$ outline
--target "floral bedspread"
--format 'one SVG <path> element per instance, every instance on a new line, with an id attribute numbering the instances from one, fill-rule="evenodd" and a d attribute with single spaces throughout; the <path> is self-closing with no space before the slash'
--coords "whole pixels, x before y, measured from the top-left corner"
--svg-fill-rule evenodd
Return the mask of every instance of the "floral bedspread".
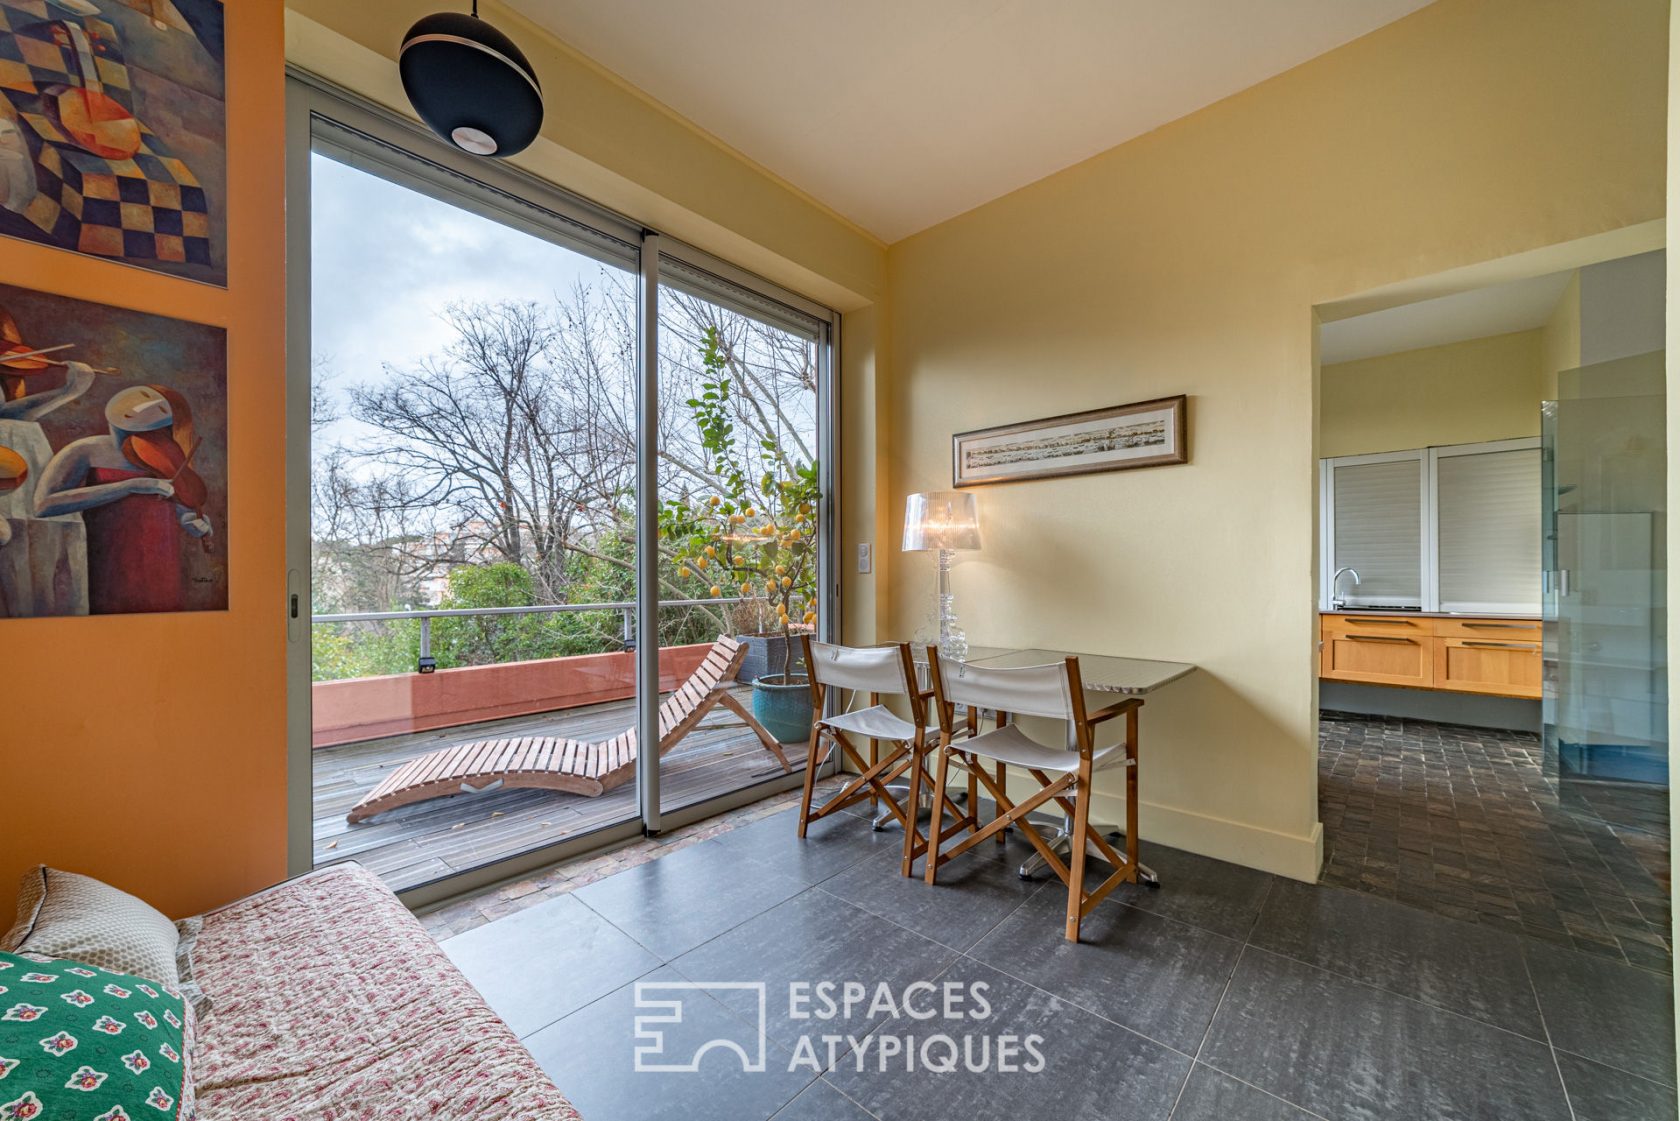
<path id="1" fill-rule="evenodd" d="M 212 1003 L 200 1025 L 194 1069 L 200 1121 L 231 1119 L 354 1121 L 361 1119 L 545 1119 L 577 1121 L 578 1115 L 509 1030 L 390 891 L 358 864 L 336 865 L 207 914 L 193 955 L 195 974 Z"/>

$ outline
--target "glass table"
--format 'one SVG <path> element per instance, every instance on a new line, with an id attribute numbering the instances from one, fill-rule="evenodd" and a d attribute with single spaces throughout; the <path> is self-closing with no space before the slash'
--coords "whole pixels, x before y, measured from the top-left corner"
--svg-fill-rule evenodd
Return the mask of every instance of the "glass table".
<path id="1" fill-rule="evenodd" d="M 969 664 L 994 668 L 1016 668 L 1061 662 L 1068 657 L 1078 658 L 1082 682 L 1088 691 L 1132 695 L 1144 695 L 1184 677 L 1196 670 L 1195 664 L 1035 648 L 1021 649 L 979 646 L 971 646 L 965 661 Z M 917 665 L 926 666 L 927 646 L 918 644 L 912 648 Z"/>

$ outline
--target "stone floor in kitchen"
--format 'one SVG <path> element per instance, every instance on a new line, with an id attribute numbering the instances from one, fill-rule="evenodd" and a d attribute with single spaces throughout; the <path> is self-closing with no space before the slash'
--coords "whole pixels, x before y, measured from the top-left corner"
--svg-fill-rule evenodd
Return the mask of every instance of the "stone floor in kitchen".
<path id="1" fill-rule="evenodd" d="M 1325 849 L 1321 882 L 1392 899 L 1441 914 L 1658 971 L 1672 971 L 1667 792 L 1632 786 L 1560 785 L 1543 773 L 1540 740 L 1532 734 L 1328 712 L 1321 714 L 1319 797 Z"/>
<path id="2" fill-rule="evenodd" d="M 1406 1118 L 1642 1121 L 1676 1116 L 1673 1007 L 1668 975 L 1528 933 L 1523 924 L 1451 917 L 1368 892 L 1306 884 L 1147 843 L 1144 857 L 1163 879 L 1159 891 L 1125 887 L 1096 907 L 1078 945 L 1062 940 L 1063 889 L 1016 874 L 1025 844 L 984 845 L 945 870 L 936 886 L 898 875 L 901 835 L 845 813 L 815 824 L 802 842 L 791 810 L 749 821 L 720 821 L 663 850 L 633 849 L 616 870 L 556 879 L 491 902 L 432 921 L 447 951 L 521 1037 L 588 1121 L 960 1119 L 1051 1115 L 1061 1121 L 1289 1121 Z M 896 1008 L 859 1006 L 831 1020 L 798 1017 L 790 986 L 828 981 L 886 985 Z M 971 996 L 953 1019 L 918 1020 L 904 1008 L 919 981 L 985 994 L 985 1016 Z M 962 1040 L 964 1065 L 985 1049 L 980 1072 L 927 1070 L 950 1054 L 932 1035 Z M 996 1069 L 1008 1040 L 1034 1039 L 1041 1070 L 1026 1049 L 1011 1051 L 1012 1070 Z M 681 1066 L 716 1040 L 739 1047 L 712 1046 L 689 1071 L 636 1071 L 635 1063 Z"/>

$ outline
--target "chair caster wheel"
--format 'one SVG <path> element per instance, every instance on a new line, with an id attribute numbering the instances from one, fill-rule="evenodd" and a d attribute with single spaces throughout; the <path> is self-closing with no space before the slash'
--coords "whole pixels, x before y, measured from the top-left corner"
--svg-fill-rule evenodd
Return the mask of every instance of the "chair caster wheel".
<path id="1" fill-rule="evenodd" d="M 871 830 L 878 833 L 886 831 L 886 826 L 882 824 L 871 823 Z"/>
<path id="2" fill-rule="evenodd" d="M 1161 889 L 1161 882 L 1157 879 L 1148 879 L 1143 881 L 1144 885 L 1148 890 L 1157 891 Z"/>

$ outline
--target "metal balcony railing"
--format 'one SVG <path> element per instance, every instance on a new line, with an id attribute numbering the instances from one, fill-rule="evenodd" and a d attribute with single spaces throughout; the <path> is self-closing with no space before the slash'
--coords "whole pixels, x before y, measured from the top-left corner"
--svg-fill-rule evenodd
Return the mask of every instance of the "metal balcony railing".
<path id="1" fill-rule="evenodd" d="M 361 612 L 311 615 L 312 624 L 356 623 L 414 620 L 420 621 L 420 639 L 417 672 L 430 673 L 436 668 L 431 652 L 431 619 L 438 618 L 618 611 L 621 615 L 623 643 L 626 651 L 635 650 L 634 616 L 638 606 L 633 600 L 601 603 L 446 609 L 436 608 L 381 612 Z M 666 600 L 658 602 L 658 608 L 732 605 L 750 601 L 747 596 L 698 599 Z"/>

